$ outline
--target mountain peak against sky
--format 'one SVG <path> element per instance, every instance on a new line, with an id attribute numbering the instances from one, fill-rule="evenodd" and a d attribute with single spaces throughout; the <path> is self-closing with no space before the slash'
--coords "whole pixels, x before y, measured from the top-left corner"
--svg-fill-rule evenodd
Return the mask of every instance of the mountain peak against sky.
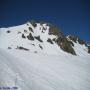
<path id="1" fill-rule="evenodd" d="M 33 20 L 30 21 L 22 25 L 6 28 L 2 28 L 0 29 L 1 37 L 0 35 L 1 46 L 5 48 L 7 48 L 11 50 L 15 49 L 18 50 L 25 50 L 29 52 L 38 52 L 50 54 L 58 54 L 62 52 L 63 53 L 70 53 L 74 55 L 83 55 L 83 56 L 89 53 L 90 53 L 90 47 L 87 45 L 88 44 L 79 38 L 75 36 L 70 35 L 66 36 L 59 30 L 59 28 L 49 23 L 43 22 L 38 22 L 38 23 Z M 79 53 L 79 48 L 81 51 L 81 53 Z"/>
<path id="2" fill-rule="evenodd" d="M 1 90 L 5 89 L 14 90 L 90 90 L 90 0 L 35 0 L 0 0 L 0 88 Z"/>
<path id="3" fill-rule="evenodd" d="M 36 4 L 34 0 L 6 0 L 0 0 L 0 27 L 6 26 L 6 27 L 10 26 L 17 25 L 21 24 L 30 19 L 30 20 L 32 19 L 40 21 L 42 20 L 43 21 L 49 22 L 54 24 L 54 23 L 58 26 L 62 28 L 63 32 L 67 35 L 70 33 L 78 36 L 85 40 L 89 43 L 90 43 L 90 38 L 89 40 L 90 32 L 90 0 L 52 0 L 44 0 L 46 1 L 38 0 L 38 1 Z"/>
<path id="4" fill-rule="evenodd" d="M 89 45 L 84 41 L 78 37 L 73 35 L 71 35 L 65 36 L 64 33 L 59 30 L 59 28 L 49 23 L 44 22 L 40 22 L 30 21 L 26 23 L 21 25 L 5 28 L 0 28 L 0 88 L 7 88 L 7 87 L 11 89 L 15 88 L 19 90 L 89 90 L 90 88 L 90 68 L 89 70 L 90 64 L 90 45 Z"/>

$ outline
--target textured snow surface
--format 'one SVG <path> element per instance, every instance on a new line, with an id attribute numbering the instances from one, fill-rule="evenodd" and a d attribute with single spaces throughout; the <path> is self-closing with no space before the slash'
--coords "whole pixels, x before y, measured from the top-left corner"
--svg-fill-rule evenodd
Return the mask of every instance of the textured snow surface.
<path id="1" fill-rule="evenodd" d="M 33 28 L 35 30 L 32 33 L 33 36 L 37 36 L 40 35 L 40 37 L 43 41 L 43 43 L 38 41 L 38 40 L 31 41 L 26 38 L 27 39 L 23 39 L 20 34 L 24 33 L 26 35 L 24 36 L 28 35 L 28 31 L 29 32 L 27 24 L 26 24 L 18 26 L 7 28 L 1 28 L 0 31 L 0 87 L 18 87 L 18 90 L 90 90 L 90 56 L 87 52 L 87 47 L 86 49 L 85 45 L 81 45 L 77 42 L 78 43 L 74 43 L 74 48 L 77 54 L 77 56 L 72 55 L 65 52 L 61 50 L 59 46 L 55 43 L 53 44 L 48 43 L 47 40 L 49 38 L 54 39 L 52 38 L 57 38 L 57 37 L 53 35 L 49 35 L 48 32 L 49 27 L 45 24 L 42 26 L 48 29 L 43 33 L 38 29 L 42 28 L 39 23 L 35 29 L 31 24 L 29 26 Z M 16 50 L 17 46 L 22 46 L 31 50 L 28 51 L 22 50 L 17 49 Z M 43 50 L 42 51 L 39 46 L 40 44 L 43 48 Z M 8 30 L 12 31 L 10 33 L 6 33 L 7 31 Z M 27 33 L 25 33 L 24 32 L 24 30 L 27 30 Z M 8 47 L 11 47 L 11 49 L 8 49 Z M 20 32 L 22 32 L 21 33 L 17 33 Z"/>
<path id="2" fill-rule="evenodd" d="M 69 55 L 59 54 L 61 55 L 52 55 L 38 54 L 25 52 L 19 51 L 7 51 L 0 49 L 0 86 L 16 86 L 21 90 L 90 90 L 90 69 L 89 71 L 90 63 L 90 57 L 81 57 Z"/>

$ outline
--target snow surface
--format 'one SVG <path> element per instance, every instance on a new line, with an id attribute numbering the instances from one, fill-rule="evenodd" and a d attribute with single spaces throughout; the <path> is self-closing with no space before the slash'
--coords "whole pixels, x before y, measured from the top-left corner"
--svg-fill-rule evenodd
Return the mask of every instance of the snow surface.
<path id="1" fill-rule="evenodd" d="M 20 30 L 20 32 L 25 34 L 26 35 L 28 35 L 28 33 L 24 33 L 24 29 L 28 31 L 26 32 L 29 32 L 27 24 L 26 24 L 18 26 L 7 28 L 1 28 L 0 31 L 0 87 L 18 87 L 18 90 L 90 90 L 90 69 L 89 71 L 90 63 L 90 56 L 87 52 L 87 48 L 83 45 L 83 46 L 78 43 L 74 43 L 74 48 L 77 54 L 77 56 L 72 55 L 65 52 L 61 50 L 59 46 L 56 44 L 51 44 L 47 42 L 47 38 L 52 38 L 50 39 L 57 38 L 57 37 L 53 35 L 48 35 L 48 31 L 49 27 L 44 24 L 43 26 L 48 29 L 45 31 L 44 32 L 46 33 L 41 33 L 40 28 L 42 29 L 42 27 L 39 23 L 35 29 L 30 23 L 30 27 L 31 27 L 35 30 L 32 33 L 33 36 L 37 36 L 40 35 L 40 37 L 43 41 L 43 43 L 40 42 L 35 39 L 34 41 L 31 41 L 27 39 L 23 39 L 21 38 L 21 34 L 17 34 Z M 26 48 L 30 49 L 30 51 L 27 51 L 15 49 L 18 46 L 23 46 Z M 41 46 L 42 44 L 43 50 L 42 50 L 38 47 L 39 43 Z M 10 33 L 6 33 L 7 29 L 8 30 L 12 31 Z M 7 49 L 9 46 L 13 48 L 11 49 Z M 34 44 L 35 44 L 35 46 L 31 45 Z M 37 51 L 37 53 L 34 52 Z"/>

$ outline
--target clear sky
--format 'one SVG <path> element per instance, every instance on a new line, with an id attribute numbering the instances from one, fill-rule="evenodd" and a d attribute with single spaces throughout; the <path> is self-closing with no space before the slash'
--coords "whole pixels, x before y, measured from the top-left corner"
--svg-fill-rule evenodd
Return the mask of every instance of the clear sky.
<path id="1" fill-rule="evenodd" d="M 89 43 L 90 43 L 90 0 L 0 0 L 0 27 L 7 27 L 22 24 L 32 19 L 33 19 L 37 21 L 44 21 L 49 22 L 56 25 L 60 28 L 62 29 L 60 30 L 66 34 L 71 34 L 76 35 L 80 37 Z"/>

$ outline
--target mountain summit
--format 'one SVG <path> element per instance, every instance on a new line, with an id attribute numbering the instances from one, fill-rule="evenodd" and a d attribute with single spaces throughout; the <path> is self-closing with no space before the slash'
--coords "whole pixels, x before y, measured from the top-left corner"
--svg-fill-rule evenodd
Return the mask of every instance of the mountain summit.
<path id="1" fill-rule="evenodd" d="M 63 32 L 57 27 L 49 23 L 42 22 L 38 23 L 34 21 L 30 21 L 22 25 L 12 27 L 4 28 L 0 28 L 0 89 L 2 90 L 6 89 L 11 90 L 90 90 L 90 45 L 89 45 L 84 41 L 78 37 L 73 35 L 71 35 L 65 36 Z"/>
<path id="2" fill-rule="evenodd" d="M 1 45 L 2 47 L 10 49 L 23 50 L 30 52 L 35 52 L 40 53 L 38 52 L 46 53 L 51 54 L 49 53 L 55 54 L 59 54 L 61 52 L 65 52 L 75 55 L 82 55 L 90 53 L 90 46 L 88 46 L 88 44 L 79 38 L 80 37 L 70 35 L 66 36 L 61 31 L 55 26 L 51 24 L 43 22 L 38 23 L 32 20 L 31 22 L 28 22 L 25 24 L 13 27 L 5 28 L 1 28 L 0 31 L 1 34 L 0 39 Z"/>

